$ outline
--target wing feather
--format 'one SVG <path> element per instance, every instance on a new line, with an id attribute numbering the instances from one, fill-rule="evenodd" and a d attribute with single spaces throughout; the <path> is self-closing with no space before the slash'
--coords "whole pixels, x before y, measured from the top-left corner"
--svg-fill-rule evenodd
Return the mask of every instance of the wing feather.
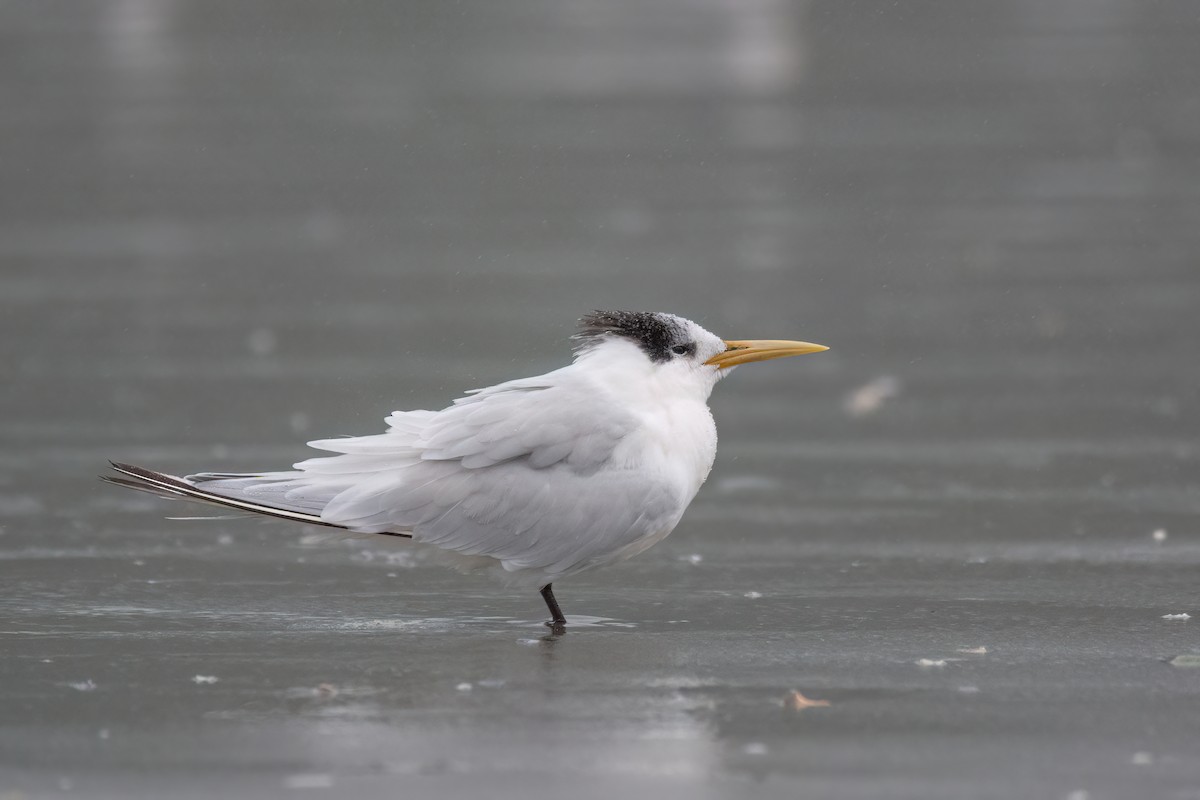
<path id="1" fill-rule="evenodd" d="M 490 556 L 510 571 L 531 569 L 553 577 L 621 558 L 620 553 L 670 532 L 685 502 L 676 483 L 650 475 L 618 456 L 622 443 L 639 430 L 639 420 L 610 401 L 604 389 L 586 382 L 568 367 L 548 376 L 511 382 L 472 393 L 442 411 L 396 412 L 387 418 L 388 432 L 378 435 L 317 440 L 309 445 L 338 454 L 299 462 L 294 471 L 251 475 L 198 474 L 184 479 L 188 485 L 202 484 L 206 493 L 307 513 L 319 513 L 322 522 L 362 532 L 403 532 L 420 541 L 468 556 Z"/>
<path id="2" fill-rule="evenodd" d="M 466 469 L 486 468 L 512 459 L 527 458 L 532 466 L 542 470 L 570 457 L 574 470 L 596 469 L 606 461 L 622 438 L 636 427 L 636 420 L 607 401 L 606 394 L 583 382 L 570 380 L 548 381 L 544 377 L 501 384 L 463 398 L 429 419 L 416 440 L 423 460 L 460 460 Z"/>

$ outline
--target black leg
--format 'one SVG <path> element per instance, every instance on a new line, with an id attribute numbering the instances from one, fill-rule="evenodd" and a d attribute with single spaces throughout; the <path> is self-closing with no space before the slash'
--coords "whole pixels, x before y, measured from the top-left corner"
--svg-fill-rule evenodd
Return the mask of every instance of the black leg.
<path id="1" fill-rule="evenodd" d="M 545 623 L 550 629 L 553 634 L 560 635 L 565 633 L 566 620 L 553 594 L 551 584 L 548 584 L 541 588 L 540 592 L 552 616 L 552 621 Z"/>

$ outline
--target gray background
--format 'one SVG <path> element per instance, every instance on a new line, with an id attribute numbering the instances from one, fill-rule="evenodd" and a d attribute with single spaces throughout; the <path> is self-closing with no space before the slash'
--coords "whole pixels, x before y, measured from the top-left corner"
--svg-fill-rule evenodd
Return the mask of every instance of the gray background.
<path id="1" fill-rule="evenodd" d="M 469 797 L 1200 798 L 1200 672 L 1175 656 L 1200 653 L 1196 625 L 1163 614 L 1198 613 L 1198 345 L 1200 341 L 1200 13 L 1193 1 L 1101 0 L 966 2 L 531 0 L 520 2 L 39 2 L 0 3 L 0 639 L 0 792 L 6 797 Z M 674 536 L 632 562 L 556 586 L 574 629 L 545 642 L 540 599 L 414 560 L 403 548 L 276 523 L 164 520 L 202 511 L 104 487 L 93 479 L 110 457 L 173 471 L 278 467 L 306 456 L 305 439 L 377 432 L 391 409 L 441 406 L 464 390 L 561 366 L 576 316 L 595 307 L 673 310 L 727 337 L 804 338 L 833 346 L 828 354 L 740 369 L 712 398 L 723 443 L 713 475 Z M 791 690 L 831 704 L 796 712 L 783 704 Z"/>

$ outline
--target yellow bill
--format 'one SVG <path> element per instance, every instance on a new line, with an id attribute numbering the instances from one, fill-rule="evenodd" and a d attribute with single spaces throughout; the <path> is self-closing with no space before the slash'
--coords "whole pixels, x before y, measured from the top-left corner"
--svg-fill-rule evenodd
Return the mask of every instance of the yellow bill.
<path id="1" fill-rule="evenodd" d="M 773 359 L 820 352 L 828 350 L 826 346 L 807 342 L 782 340 L 740 340 L 732 341 L 726 340 L 725 344 L 727 349 L 704 362 L 722 369 L 742 364 Z"/>

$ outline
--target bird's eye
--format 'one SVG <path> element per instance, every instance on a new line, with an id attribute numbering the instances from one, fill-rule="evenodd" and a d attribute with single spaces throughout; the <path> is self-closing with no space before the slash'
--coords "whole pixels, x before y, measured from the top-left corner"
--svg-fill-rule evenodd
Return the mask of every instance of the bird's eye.
<path id="1" fill-rule="evenodd" d="M 694 346 L 690 344 L 680 344 L 682 345 L 677 345 L 671 348 L 672 352 L 677 355 L 687 355 L 694 351 Z"/>

